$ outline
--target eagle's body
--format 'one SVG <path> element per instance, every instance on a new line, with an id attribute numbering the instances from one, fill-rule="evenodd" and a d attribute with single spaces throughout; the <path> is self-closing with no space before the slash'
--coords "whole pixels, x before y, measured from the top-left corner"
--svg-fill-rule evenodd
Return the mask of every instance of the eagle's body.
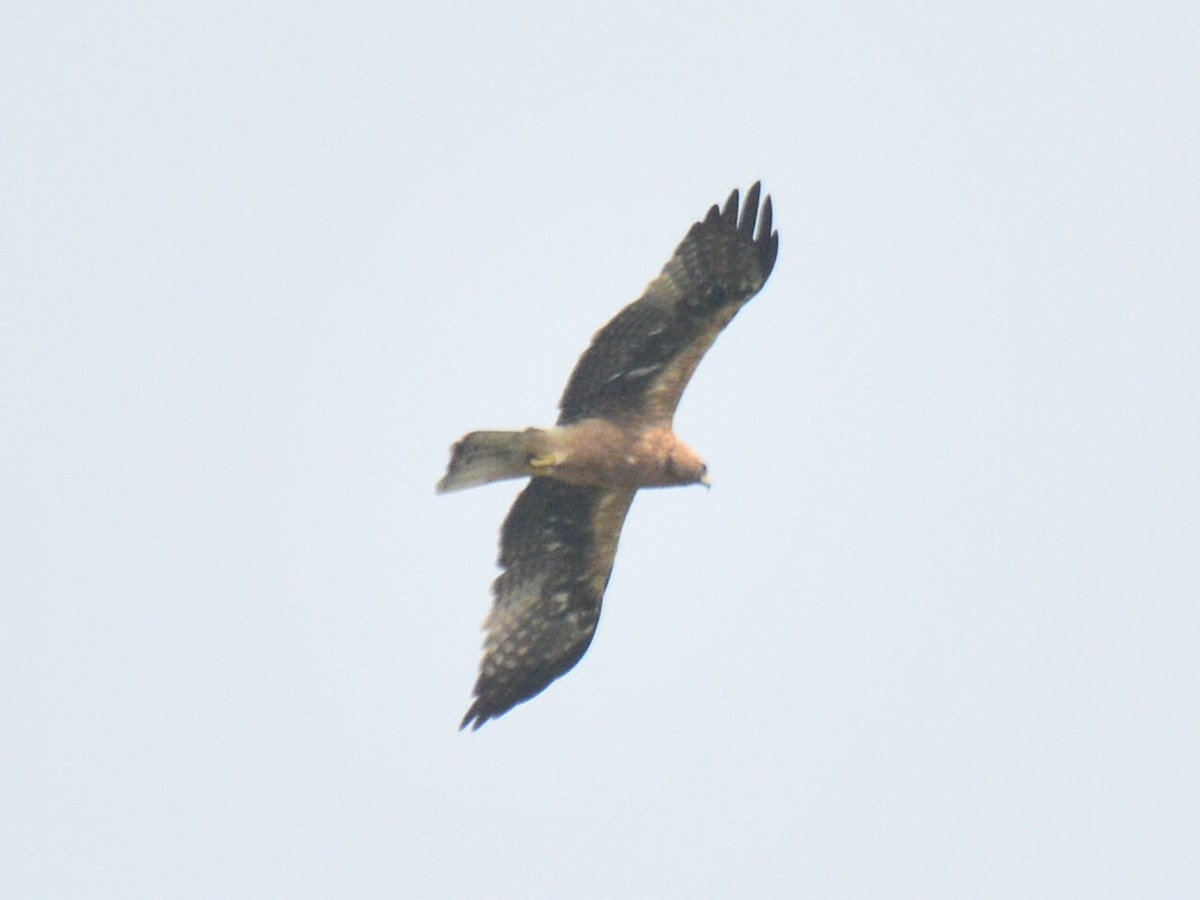
<path id="1" fill-rule="evenodd" d="M 722 210 L 713 205 L 705 219 L 694 224 L 661 273 L 637 299 L 600 330 L 575 367 L 560 402 L 560 416 L 555 427 L 514 432 L 472 432 L 457 443 L 438 491 L 451 491 L 506 478 L 530 476 L 532 480 L 516 500 L 503 525 L 499 563 L 504 570 L 493 585 L 495 602 L 485 625 L 488 634 L 473 704 L 462 723 L 475 728 L 535 695 L 577 663 L 592 639 L 626 513 L 638 488 L 707 483 L 706 467 L 696 453 L 673 434 L 672 419 L 683 391 L 701 358 L 739 309 L 760 290 L 773 268 L 778 246 L 769 196 L 759 217 L 759 184 L 752 186 L 740 214 L 736 189 Z"/>

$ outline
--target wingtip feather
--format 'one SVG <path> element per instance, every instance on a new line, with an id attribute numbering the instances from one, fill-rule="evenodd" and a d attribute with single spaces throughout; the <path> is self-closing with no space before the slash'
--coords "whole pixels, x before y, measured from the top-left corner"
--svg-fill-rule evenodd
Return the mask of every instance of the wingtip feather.
<path id="1" fill-rule="evenodd" d="M 739 190 L 735 188 L 728 197 L 726 204 L 721 214 L 724 221 L 734 227 L 737 227 L 739 199 Z"/>
<path id="2" fill-rule="evenodd" d="M 770 195 L 762 196 L 761 180 L 757 180 L 746 192 L 745 201 L 738 210 L 739 190 L 732 191 L 719 217 L 714 215 L 717 210 L 715 206 L 710 210 L 705 222 L 719 221 L 734 228 L 738 233 L 757 247 L 762 264 L 764 281 L 772 270 L 778 253 L 778 232 L 773 229 L 773 204 Z"/>
<path id="3" fill-rule="evenodd" d="M 762 214 L 759 220 L 758 228 L 755 240 L 761 242 L 765 240 L 772 234 L 771 230 L 773 215 L 773 209 L 771 197 L 768 195 L 763 203 Z"/>
<path id="4" fill-rule="evenodd" d="M 468 710 L 458 728 L 460 732 L 466 730 L 469 725 L 472 732 L 476 731 L 490 718 L 477 712 L 477 703 Z"/>
<path id="5" fill-rule="evenodd" d="M 761 186 L 761 182 L 756 181 L 747 192 L 742 208 L 740 218 L 737 225 L 738 231 L 748 239 L 753 239 L 755 223 L 757 219 Z"/>

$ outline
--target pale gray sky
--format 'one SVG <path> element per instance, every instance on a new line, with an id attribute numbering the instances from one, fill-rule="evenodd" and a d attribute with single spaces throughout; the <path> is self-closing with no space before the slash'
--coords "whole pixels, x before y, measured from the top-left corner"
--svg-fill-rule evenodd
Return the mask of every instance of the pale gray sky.
<path id="1" fill-rule="evenodd" d="M 4 627 L 0 629 L 0 877 L 16 897 L 1176 897 L 1200 895 L 1200 616 L 1200 302 L 1200 6 L 1182 3 L 1122 4 L 268 4 L 9 5 L 0 16 L 0 220 Z M 450 442 L 469 429 L 549 423 L 568 372 L 593 331 L 638 294 L 707 205 L 760 177 L 774 198 L 781 253 L 772 279 L 700 366 L 676 423 L 709 462 L 716 488 L 650 492 L 633 505 L 593 649 L 567 678 L 474 735 L 457 732 L 475 674 L 499 527 L 515 485 L 435 497 Z"/>

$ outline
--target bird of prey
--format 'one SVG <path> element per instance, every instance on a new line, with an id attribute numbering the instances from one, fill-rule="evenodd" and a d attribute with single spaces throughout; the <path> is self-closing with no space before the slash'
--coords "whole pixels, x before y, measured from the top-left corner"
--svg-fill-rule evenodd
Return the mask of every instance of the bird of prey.
<path id="1" fill-rule="evenodd" d="M 493 584 L 494 603 L 487 619 L 483 656 L 472 703 L 459 728 L 476 728 L 538 694 L 577 663 L 593 639 L 625 516 L 639 488 L 708 484 L 706 465 L 672 430 L 673 417 L 682 393 L 702 357 L 739 310 L 762 288 L 774 266 L 778 245 L 769 196 L 759 210 L 760 184 L 752 185 L 739 211 L 739 192 L 734 189 L 723 208 L 713 205 L 702 220 L 693 224 L 657 279 L 597 333 L 577 363 L 560 401 L 558 422 L 552 428 L 468 433 L 453 446 L 447 472 L 437 486 L 439 494 L 508 478 L 531 477 L 502 524 L 499 563 L 503 570 Z"/>

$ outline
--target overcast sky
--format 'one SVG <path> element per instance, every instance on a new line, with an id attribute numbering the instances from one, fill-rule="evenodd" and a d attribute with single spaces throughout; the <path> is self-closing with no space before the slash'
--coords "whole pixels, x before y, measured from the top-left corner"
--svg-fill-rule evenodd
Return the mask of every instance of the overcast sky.
<path id="1" fill-rule="evenodd" d="M 1200 476 L 1200 6 L 1185 3 L 301 4 L 8 4 L 0 15 L 0 418 L 3 625 L 0 639 L 0 877 L 14 897 L 1200 897 Z M 472 734 L 457 732 L 475 676 L 500 523 L 518 485 L 435 496 L 451 442 L 468 430 L 549 424 L 568 372 L 595 329 L 640 292 L 707 206 L 759 178 L 773 197 L 781 247 L 773 276 L 700 365 L 675 422 L 708 463 L 715 487 L 644 492 L 631 509 L 594 646 L 576 669 L 535 699 Z"/>

